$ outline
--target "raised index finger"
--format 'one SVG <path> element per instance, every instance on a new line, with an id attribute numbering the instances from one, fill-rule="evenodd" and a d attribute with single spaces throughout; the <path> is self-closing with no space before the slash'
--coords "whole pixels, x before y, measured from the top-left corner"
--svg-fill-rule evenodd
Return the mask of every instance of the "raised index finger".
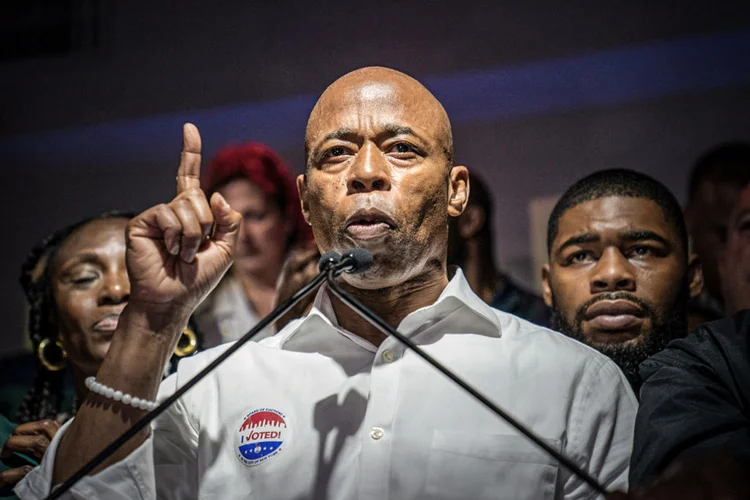
<path id="1" fill-rule="evenodd" d="M 200 135 L 196 126 L 190 123 L 186 123 L 183 127 L 183 149 L 176 179 L 177 185 L 177 195 L 191 188 L 200 188 L 201 145 L 201 140 Z"/>

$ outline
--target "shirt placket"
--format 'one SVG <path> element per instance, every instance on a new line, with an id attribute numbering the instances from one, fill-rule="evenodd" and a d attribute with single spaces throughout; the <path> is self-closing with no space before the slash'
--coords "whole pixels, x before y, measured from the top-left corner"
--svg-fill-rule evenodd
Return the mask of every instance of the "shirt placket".
<path id="1" fill-rule="evenodd" d="M 368 400 L 368 407 L 362 429 L 360 464 L 359 498 L 363 500 L 368 499 L 385 499 L 389 497 L 389 485 L 392 455 L 394 417 L 397 403 L 400 378 L 402 350 L 396 340 L 388 338 L 382 343 L 375 356 L 370 379 L 370 392 Z"/>

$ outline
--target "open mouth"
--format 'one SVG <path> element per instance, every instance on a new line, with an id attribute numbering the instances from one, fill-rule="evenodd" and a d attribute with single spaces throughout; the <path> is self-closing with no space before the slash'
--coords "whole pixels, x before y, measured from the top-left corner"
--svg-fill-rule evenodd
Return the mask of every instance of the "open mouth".
<path id="1" fill-rule="evenodd" d="M 385 213 L 377 209 L 364 209 L 356 212 L 349 217 L 345 224 L 345 232 L 354 239 L 361 240 L 366 240 L 375 239 L 386 235 L 392 230 L 396 228 L 396 225 L 392 218 Z"/>

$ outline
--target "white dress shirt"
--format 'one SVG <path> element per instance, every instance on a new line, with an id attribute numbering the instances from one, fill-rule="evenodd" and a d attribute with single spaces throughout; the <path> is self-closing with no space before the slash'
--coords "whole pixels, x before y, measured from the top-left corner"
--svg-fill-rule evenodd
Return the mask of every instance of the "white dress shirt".
<path id="1" fill-rule="evenodd" d="M 232 273 L 231 268 L 217 286 L 199 306 L 194 313 L 192 317 L 201 336 L 201 348 L 208 348 L 217 346 L 224 343 L 236 341 L 258 323 L 260 319 L 247 300 L 243 286 L 239 279 Z M 274 326 L 270 325 L 253 337 L 253 341 L 258 341 L 275 334 Z"/>
<path id="2" fill-rule="evenodd" d="M 389 336 L 379 348 L 338 326 L 326 289 L 322 289 L 309 316 L 289 323 L 278 335 L 246 345 L 154 422 L 152 435 L 126 459 L 78 483 L 72 490 L 74 498 L 143 499 L 161 498 L 250 499 L 510 499 L 597 498 L 595 493 L 575 476 L 400 343 Z M 623 375 L 612 361 L 585 345 L 492 308 L 475 295 L 459 270 L 434 305 L 412 312 L 399 324 L 399 330 L 554 446 L 609 489 L 626 489 L 637 401 Z M 43 461 L 17 486 L 16 493 L 23 499 L 44 497 L 49 491 L 54 456 L 65 427 L 55 437 Z M 162 382 L 159 398 L 164 398 L 219 355 L 226 345 L 181 361 L 178 372 Z"/>

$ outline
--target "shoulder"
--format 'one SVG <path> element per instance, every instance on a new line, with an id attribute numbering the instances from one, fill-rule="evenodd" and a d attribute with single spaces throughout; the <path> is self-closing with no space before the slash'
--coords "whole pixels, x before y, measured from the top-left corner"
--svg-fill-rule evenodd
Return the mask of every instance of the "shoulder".
<path id="1" fill-rule="evenodd" d="M 513 359 L 526 365 L 540 376 L 557 379 L 560 384 L 566 379 L 567 383 L 577 385 L 577 390 L 584 392 L 588 390 L 598 391 L 595 387 L 605 386 L 624 393 L 633 393 L 623 373 L 611 359 L 593 348 L 556 331 L 535 324 L 518 317 L 495 309 L 494 312 L 500 325 L 499 348 L 511 351 Z"/>
<path id="2" fill-rule="evenodd" d="M 718 370 L 728 365 L 739 364 L 750 366 L 750 310 L 741 312 L 734 316 L 703 324 L 687 337 L 675 340 L 669 343 L 665 349 L 648 359 L 641 366 L 641 374 L 644 379 L 648 378 L 662 367 L 672 367 L 691 370 L 701 366 Z"/>
<path id="3" fill-rule="evenodd" d="M 535 355 L 552 358 L 559 358 L 560 362 L 580 363 L 584 362 L 599 367 L 609 364 L 614 364 L 609 358 L 587 345 L 551 329 L 537 325 L 520 317 L 492 308 L 501 326 L 501 337 L 515 344 L 520 344 L 524 350 L 534 351 Z"/>

